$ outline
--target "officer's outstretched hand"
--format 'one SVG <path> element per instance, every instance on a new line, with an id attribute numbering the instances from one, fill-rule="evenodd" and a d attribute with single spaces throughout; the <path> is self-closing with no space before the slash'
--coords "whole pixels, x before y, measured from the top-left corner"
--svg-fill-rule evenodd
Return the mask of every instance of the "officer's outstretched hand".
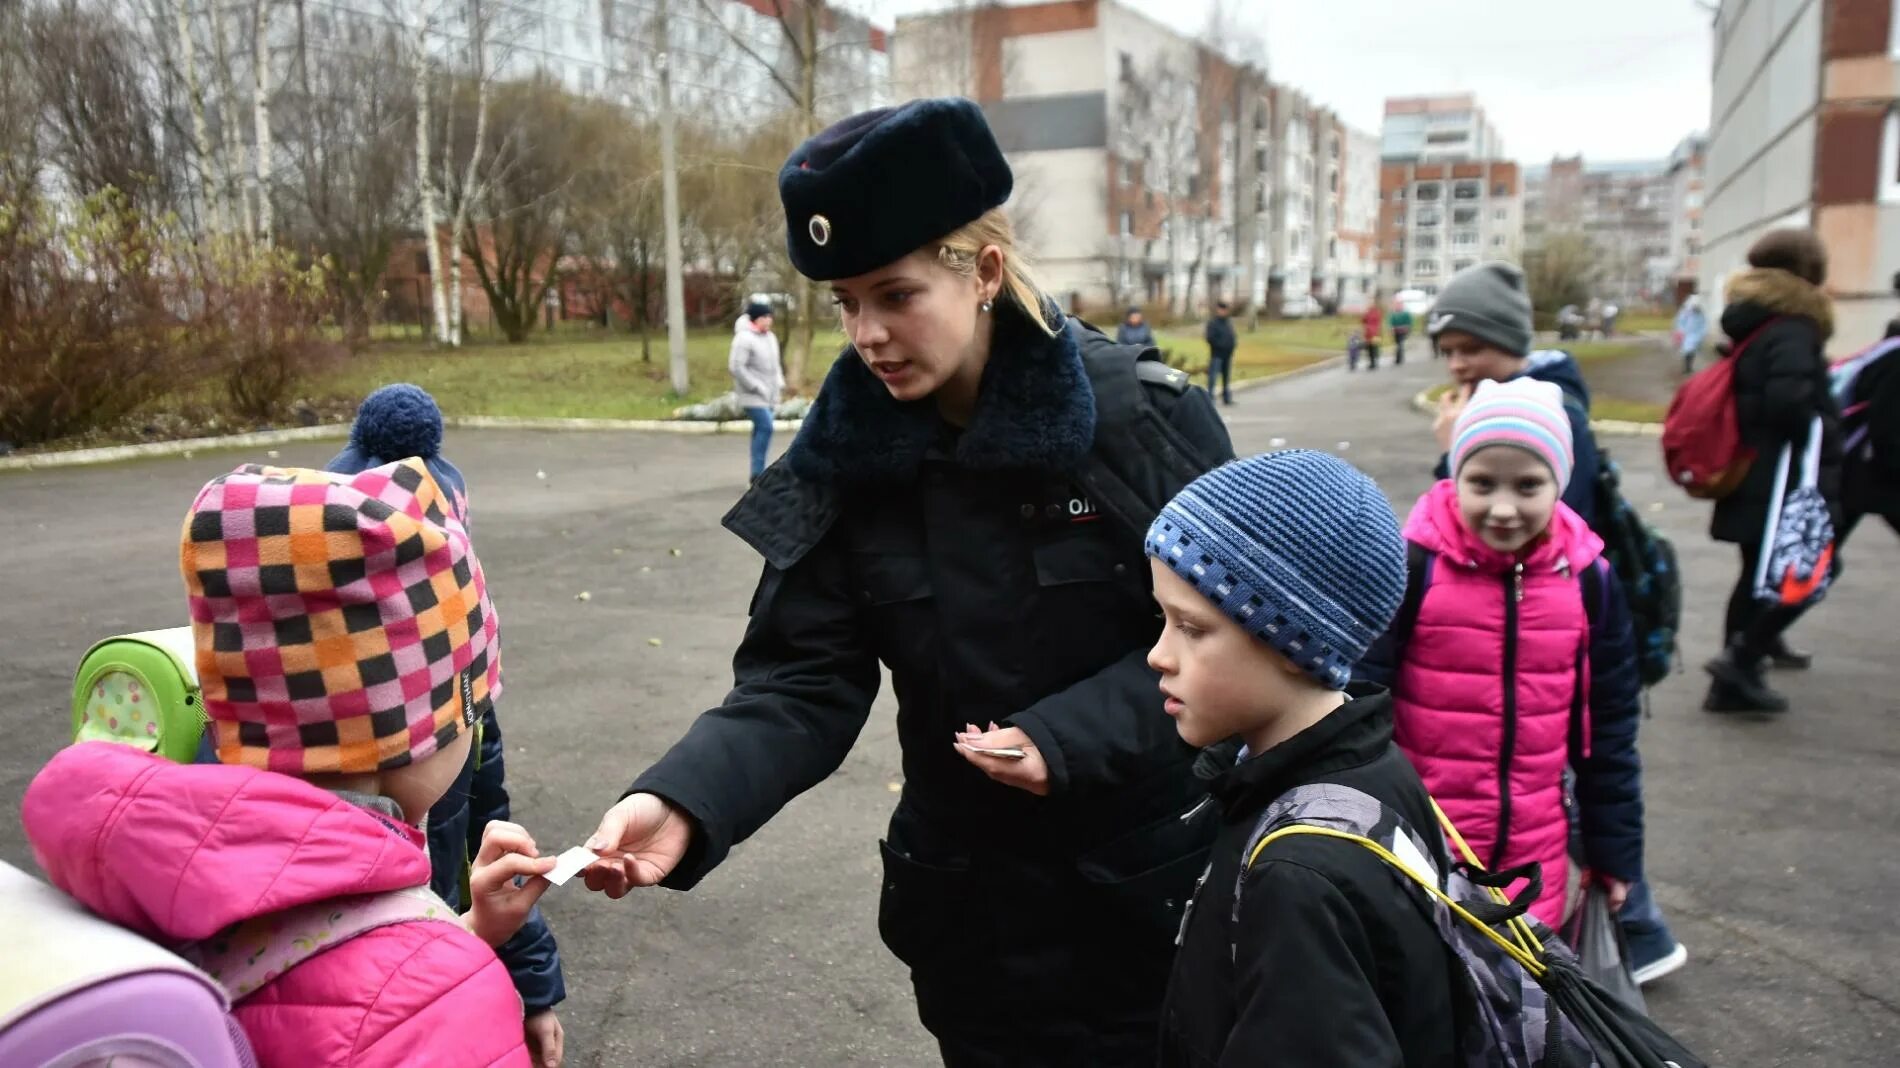
<path id="1" fill-rule="evenodd" d="M 671 803 L 651 793 L 629 794 L 606 813 L 596 832 L 584 844 L 602 858 L 584 869 L 584 879 L 590 890 L 603 891 L 611 898 L 619 899 L 633 887 L 658 885 L 677 866 L 691 845 L 694 828 L 692 819 Z"/>
<path id="2" fill-rule="evenodd" d="M 988 731 L 982 731 L 974 724 L 966 724 L 966 730 L 957 734 L 953 744 L 962 756 L 995 781 L 1045 797 L 1050 791 L 1050 780 L 1047 762 L 1024 731 L 1016 727 L 1000 728 L 992 721 Z M 1022 757 L 994 755 L 981 750 L 1018 749 L 1024 753 Z"/>

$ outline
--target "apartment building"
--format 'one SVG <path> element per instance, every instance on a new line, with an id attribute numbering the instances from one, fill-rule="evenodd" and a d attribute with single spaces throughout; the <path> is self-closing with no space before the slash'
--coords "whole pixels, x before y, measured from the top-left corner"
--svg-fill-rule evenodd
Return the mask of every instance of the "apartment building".
<path id="1" fill-rule="evenodd" d="M 1673 298 L 1678 260 L 1671 242 L 1677 225 L 1677 174 L 1670 159 L 1588 163 L 1580 156 L 1557 158 L 1547 165 L 1527 169 L 1525 176 L 1524 242 L 1527 252 L 1539 249 L 1552 234 L 1579 233 L 1595 246 L 1598 259 L 1598 277 L 1595 295 L 1622 304 L 1665 304 Z"/>
<path id="2" fill-rule="evenodd" d="M 964 95 L 981 104 L 1017 176 L 1010 214 L 1035 258 L 1044 288 L 1074 309 L 1099 312 L 1133 302 L 1193 315 L 1215 299 L 1254 301 L 1265 294 L 1270 261 L 1271 176 L 1280 173 L 1271 133 L 1275 116 L 1264 73 L 1236 63 L 1132 8 L 1109 0 L 1061 0 L 1015 7 L 990 6 L 900 18 L 892 38 L 894 96 Z"/>
<path id="3" fill-rule="evenodd" d="M 1712 113 L 1708 139 L 1702 251 L 1698 266 L 1703 292 L 1719 296 L 1725 278 L 1745 264 L 1746 249 L 1765 231 L 1780 226 L 1812 226 L 1831 254 L 1828 289 L 1835 302 L 1836 330 L 1830 350 L 1843 355 L 1880 337 L 1886 322 L 1900 311 L 1892 286 L 1900 261 L 1900 20 L 1892 0 L 1723 0 L 1715 20 Z"/>
<path id="4" fill-rule="evenodd" d="M 1704 203 L 1707 138 L 1699 133 L 1685 138 L 1672 152 L 1668 163 L 1670 212 L 1668 251 L 1671 306 L 1676 305 L 1699 286 Z"/>
<path id="5" fill-rule="evenodd" d="M 1488 160 L 1428 163 L 1384 161 L 1381 169 L 1378 244 L 1380 288 L 1388 293 L 1414 288 L 1432 294 L 1456 272 L 1487 260 L 1520 260 L 1523 240 L 1523 192 L 1521 171 L 1515 162 Z"/>
<path id="6" fill-rule="evenodd" d="M 1381 154 L 1385 160 L 1404 162 L 1438 162 L 1504 158 L 1503 142 L 1473 94 L 1444 95 L 1388 98 L 1385 104 Z"/>

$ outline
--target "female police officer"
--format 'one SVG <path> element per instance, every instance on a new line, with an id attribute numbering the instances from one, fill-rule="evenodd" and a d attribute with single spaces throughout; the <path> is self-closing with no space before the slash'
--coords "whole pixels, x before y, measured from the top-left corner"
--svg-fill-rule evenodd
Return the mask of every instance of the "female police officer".
<path id="1" fill-rule="evenodd" d="M 884 845 L 880 935 L 911 970 L 921 1016 L 950 1064 L 1151 1064 L 1172 935 L 1214 832 L 1212 814 L 1197 814 L 1192 752 L 1178 740 L 1144 658 L 1159 626 L 1142 567 L 1141 530 L 1172 491 L 1233 451 L 1208 398 L 1180 375 L 1059 315 L 1028 278 L 1002 211 L 1013 177 L 980 111 L 966 100 L 926 100 L 854 116 L 822 132 L 793 152 L 779 176 L 792 264 L 832 289 L 851 347 L 838 358 L 792 446 L 725 519 L 767 561 L 735 665 L 735 688 L 609 811 L 591 841 L 607 858 L 588 869 L 587 884 L 618 898 L 635 884 L 690 888 L 791 798 L 836 770 L 868 717 L 884 662 L 894 676 L 906 783 Z"/>

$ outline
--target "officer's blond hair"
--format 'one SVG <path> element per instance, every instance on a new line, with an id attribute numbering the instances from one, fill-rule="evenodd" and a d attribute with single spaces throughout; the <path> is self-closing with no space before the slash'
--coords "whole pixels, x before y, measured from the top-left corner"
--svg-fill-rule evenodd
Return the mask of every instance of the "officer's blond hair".
<path id="1" fill-rule="evenodd" d="M 939 241 L 938 261 L 946 268 L 960 275 L 971 276 L 975 274 L 979 256 L 985 247 L 996 246 L 1003 254 L 1002 283 L 997 299 L 1013 303 L 1052 337 L 1055 330 L 1046 320 L 1042 310 L 1044 299 L 1034 280 L 1025 255 L 1017 247 L 1013 228 L 1005 212 L 997 207 Z"/>

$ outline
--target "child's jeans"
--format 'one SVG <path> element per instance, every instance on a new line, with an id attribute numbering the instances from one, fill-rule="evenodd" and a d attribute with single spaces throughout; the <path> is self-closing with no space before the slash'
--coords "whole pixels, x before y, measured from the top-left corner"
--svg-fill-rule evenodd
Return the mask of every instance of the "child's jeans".
<path id="1" fill-rule="evenodd" d="M 744 409 L 753 424 L 750 447 L 751 451 L 751 476 L 756 479 L 765 469 L 767 456 L 773 431 L 773 413 L 770 408 L 759 406 Z"/>
<path id="2" fill-rule="evenodd" d="M 1640 881 L 1632 885 L 1626 901 L 1617 918 L 1630 948 L 1633 967 L 1639 967 L 1667 955 L 1676 946 L 1676 941 L 1654 900 L 1653 895 L 1646 881 Z"/>

